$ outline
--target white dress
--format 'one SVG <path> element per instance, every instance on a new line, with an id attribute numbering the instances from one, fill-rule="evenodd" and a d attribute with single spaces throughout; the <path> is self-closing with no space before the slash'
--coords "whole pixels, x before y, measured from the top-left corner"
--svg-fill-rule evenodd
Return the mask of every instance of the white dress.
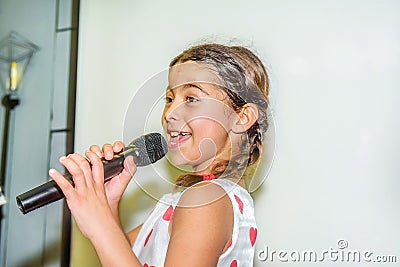
<path id="1" fill-rule="evenodd" d="M 253 266 L 253 261 L 256 237 L 257 237 L 257 228 L 254 213 L 254 206 L 252 197 L 245 189 L 231 181 L 226 179 L 215 179 L 209 181 L 223 188 L 230 198 L 234 212 L 234 221 L 232 237 L 229 248 L 220 256 L 217 265 L 219 267 L 244 267 Z M 144 223 L 139 233 L 133 246 L 133 251 L 141 263 L 146 267 L 163 267 L 170 238 L 168 232 L 168 228 L 171 216 L 183 192 L 172 193 L 166 194 L 160 199 L 151 213 Z"/>

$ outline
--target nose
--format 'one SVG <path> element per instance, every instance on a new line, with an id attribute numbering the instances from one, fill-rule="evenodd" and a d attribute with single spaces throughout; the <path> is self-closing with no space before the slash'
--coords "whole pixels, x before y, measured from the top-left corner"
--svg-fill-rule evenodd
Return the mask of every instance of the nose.
<path id="1" fill-rule="evenodd" d="M 179 120 L 181 111 L 179 110 L 182 109 L 178 107 L 181 105 L 177 102 L 173 102 L 165 106 L 164 110 L 164 114 L 163 119 L 167 122 L 175 121 Z"/>

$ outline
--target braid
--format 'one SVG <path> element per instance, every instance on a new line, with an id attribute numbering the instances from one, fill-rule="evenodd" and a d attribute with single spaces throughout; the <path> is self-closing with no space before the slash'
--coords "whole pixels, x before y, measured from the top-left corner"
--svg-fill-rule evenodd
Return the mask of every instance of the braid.
<path id="1" fill-rule="evenodd" d="M 259 158 L 262 153 L 263 146 L 262 142 L 263 138 L 263 134 L 262 133 L 259 125 L 257 121 L 247 132 L 249 144 L 249 153 L 247 165 L 249 166 L 255 163 Z"/>

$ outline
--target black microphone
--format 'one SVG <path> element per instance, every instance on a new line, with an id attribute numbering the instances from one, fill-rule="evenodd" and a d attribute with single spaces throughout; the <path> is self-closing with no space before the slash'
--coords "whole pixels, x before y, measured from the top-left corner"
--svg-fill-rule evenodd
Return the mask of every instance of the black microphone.
<path id="1" fill-rule="evenodd" d="M 155 162 L 164 157 L 168 150 L 166 141 L 162 135 L 158 133 L 151 133 L 142 136 L 134 140 L 118 154 L 114 155 L 113 159 L 108 161 L 102 158 L 104 169 L 105 183 L 113 177 L 121 173 L 124 168 L 123 161 L 128 156 L 133 156 L 136 166 L 145 166 Z M 51 180 L 16 197 L 16 201 L 19 208 L 22 213 L 25 214 L 43 206 L 61 199 L 65 197 L 62 191 L 55 181 Z M 64 176 L 72 185 L 74 185 L 71 173 L 67 172 Z"/>

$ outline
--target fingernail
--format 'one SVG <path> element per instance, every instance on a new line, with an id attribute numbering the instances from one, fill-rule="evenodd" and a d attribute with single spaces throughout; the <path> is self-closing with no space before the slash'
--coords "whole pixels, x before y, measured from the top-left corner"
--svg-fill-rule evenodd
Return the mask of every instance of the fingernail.
<path id="1" fill-rule="evenodd" d="M 64 160 L 65 159 L 67 158 L 65 156 L 61 156 L 59 159 L 60 162 Z"/>
<path id="2" fill-rule="evenodd" d="M 56 173 L 56 170 L 52 168 L 52 169 L 49 170 L 49 174 L 53 174 Z"/>

